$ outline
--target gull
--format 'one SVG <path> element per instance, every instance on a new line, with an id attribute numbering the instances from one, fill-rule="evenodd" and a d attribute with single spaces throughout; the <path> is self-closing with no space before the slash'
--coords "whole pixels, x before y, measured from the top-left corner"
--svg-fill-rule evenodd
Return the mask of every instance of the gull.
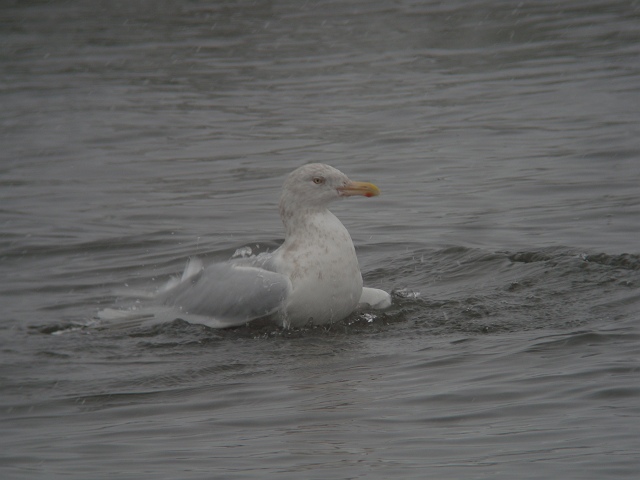
<path id="1" fill-rule="evenodd" d="M 380 189 L 372 183 L 352 181 L 342 172 L 328 165 L 316 163 L 301 166 L 288 175 L 284 183 L 279 204 L 279 211 L 285 230 L 285 241 L 275 251 L 206 266 L 196 256 L 190 259 L 181 277 L 170 282 L 156 294 L 154 300 L 164 308 L 162 315 L 152 315 L 167 319 L 172 317 L 217 328 L 240 326 L 257 319 L 267 318 L 286 328 L 330 324 L 342 320 L 359 307 L 382 309 L 391 305 L 391 297 L 387 292 L 379 289 L 363 287 L 363 281 L 352 239 L 346 228 L 328 208 L 332 202 L 353 196 L 373 197 L 379 195 Z M 107 309 L 101 318 L 125 317 Z M 139 312 L 140 318 L 148 318 L 149 312 Z"/>

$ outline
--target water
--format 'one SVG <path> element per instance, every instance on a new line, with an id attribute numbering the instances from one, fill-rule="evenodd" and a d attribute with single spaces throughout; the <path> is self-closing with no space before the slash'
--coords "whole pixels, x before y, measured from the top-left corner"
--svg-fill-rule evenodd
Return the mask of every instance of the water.
<path id="1" fill-rule="evenodd" d="M 4 2 L 0 8 L 2 131 L 0 166 L 0 345 L 0 470 L 3 479 L 64 478 L 505 478 L 635 478 L 639 469 L 640 239 L 640 4 L 634 1 L 500 2 L 52 2 Z M 229 258 L 237 248 L 275 249 L 283 235 L 276 206 L 284 175 L 309 160 L 333 164 L 355 179 L 377 182 L 384 195 L 373 199 L 349 199 L 334 208 L 355 239 L 366 285 L 394 291 L 394 305 L 386 312 L 361 312 L 332 327 L 285 330 L 264 324 L 223 331 L 176 322 L 146 329 L 107 331 L 93 318 L 98 309 L 126 304 L 118 292 L 161 285 L 195 253 L 210 261 Z"/>

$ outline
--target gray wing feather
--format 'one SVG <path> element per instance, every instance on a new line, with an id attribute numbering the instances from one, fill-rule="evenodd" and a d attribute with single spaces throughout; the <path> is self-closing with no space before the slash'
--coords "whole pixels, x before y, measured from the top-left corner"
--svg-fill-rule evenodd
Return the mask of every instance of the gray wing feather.
<path id="1" fill-rule="evenodd" d="M 257 267 L 227 262 L 225 263 L 213 264 L 199 271 L 184 276 L 178 284 L 160 294 L 160 300 L 166 305 L 178 308 L 185 313 L 211 317 L 231 325 L 240 325 L 251 320 L 267 316 L 275 312 L 280 308 L 291 290 L 291 282 L 287 276 Z"/>

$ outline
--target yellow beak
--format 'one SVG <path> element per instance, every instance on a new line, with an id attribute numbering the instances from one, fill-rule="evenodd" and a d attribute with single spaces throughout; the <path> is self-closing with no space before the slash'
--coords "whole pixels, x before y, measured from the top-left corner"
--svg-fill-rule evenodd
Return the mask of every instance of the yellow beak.
<path id="1" fill-rule="evenodd" d="M 371 183 L 365 182 L 351 181 L 344 186 L 337 189 L 342 196 L 347 196 L 360 195 L 368 197 L 376 196 L 380 194 L 380 189 L 375 185 Z"/>

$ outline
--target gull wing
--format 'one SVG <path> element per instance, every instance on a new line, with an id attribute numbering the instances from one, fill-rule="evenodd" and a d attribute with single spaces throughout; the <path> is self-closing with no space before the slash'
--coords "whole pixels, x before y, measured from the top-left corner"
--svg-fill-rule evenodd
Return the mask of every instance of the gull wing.
<path id="1" fill-rule="evenodd" d="M 210 318 L 222 326 L 238 326 L 255 319 L 267 316 L 278 311 L 291 291 L 291 281 L 284 275 L 258 267 L 229 262 L 213 264 L 203 269 L 199 260 L 194 259 L 188 265 L 180 281 L 160 293 L 158 299 L 165 305 L 173 307 L 188 315 L 195 315 Z"/>

